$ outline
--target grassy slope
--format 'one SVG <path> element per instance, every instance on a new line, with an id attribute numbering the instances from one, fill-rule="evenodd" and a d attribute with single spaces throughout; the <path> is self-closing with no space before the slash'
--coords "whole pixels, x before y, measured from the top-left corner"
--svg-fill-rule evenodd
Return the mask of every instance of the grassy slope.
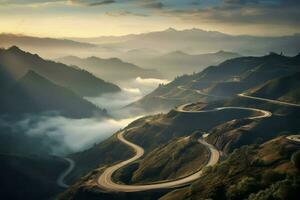
<path id="1" fill-rule="evenodd" d="M 198 142 L 196 136 L 192 137 L 182 137 L 172 140 L 168 143 L 160 146 L 156 148 L 148 154 L 142 159 L 138 162 L 125 168 L 120 170 L 115 176 L 115 180 L 123 181 L 130 184 L 139 183 L 147 183 L 155 181 L 168 180 L 174 179 L 185 176 L 200 169 L 206 162 L 208 158 L 208 153 L 206 148 Z"/>
<path id="2" fill-rule="evenodd" d="M 239 199 L 263 200 L 272 199 L 296 199 L 299 194 L 299 190 L 300 186 L 299 181 L 299 169 L 297 169 L 291 160 L 292 155 L 300 149 L 300 145 L 291 142 L 282 137 L 279 137 L 257 147 L 253 146 L 247 146 L 235 151 L 223 162 L 214 167 L 207 169 L 203 177 L 200 179 L 190 187 L 175 191 L 168 194 L 161 198 L 162 200 L 175 199 L 214 199 L 218 200 L 223 199 L 225 200 L 230 199 L 240 200 Z"/>
<path id="3" fill-rule="evenodd" d="M 300 85 L 300 73 L 295 73 L 295 74 L 270 81 L 257 88 L 253 91 L 252 90 L 251 95 L 259 97 L 274 99 L 295 103 L 299 103 L 300 101 L 300 89 L 299 91 Z"/>

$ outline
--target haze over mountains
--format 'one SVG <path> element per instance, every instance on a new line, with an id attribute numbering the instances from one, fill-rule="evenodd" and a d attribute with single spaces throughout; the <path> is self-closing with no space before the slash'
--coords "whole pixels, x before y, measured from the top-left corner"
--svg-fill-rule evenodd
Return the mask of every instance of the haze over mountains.
<path id="1" fill-rule="evenodd" d="M 8 49 L 0 49 L 0 63 L 4 70 L 11 75 L 13 79 L 17 80 L 26 74 L 28 70 L 32 70 L 50 80 L 64 87 L 69 88 L 79 95 L 84 96 L 95 96 L 107 92 L 116 92 L 120 90 L 118 86 L 95 77 L 90 73 L 86 71 L 73 68 L 63 64 L 45 60 L 40 57 L 36 54 L 27 53 L 15 46 Z"/>
<path id="2" fill-rule="evenodd" d="M 107 37 L 90 38 L 80 39 L 76 38 L 76 40 L 84 42 L 97 43 L 105 47 L 124 49 L 140 49 L 147 48 L 164 52 L 168 52 L 180 50 L 189 53 L 195 54 L 211 52 L 216 52 L 222 49 L 247 55 L 256 55 L 263 54 L 270 51 L 280 52 L 282 51 L 286 54 L 291 55 L 295 54 L 299 50 L 295 44 L 299 44 L 300 40 L 299 34 L 289 36 L 275 37 L 265 37 L 241 35 L 242 36 L 234 36 L 214 31 L 207 31 L 194 28 L 195 29 L 178 30 L 171 28 L 161 31 L 139 34 L 135 34 L 122 36 L 110 37 L 107 40 Z"/>
<path id="3" fill-rule="evenodd" d="M 88 71 L 99 77 L 106 79 L 104 80 L 117 81 L 122 81 L 130 79 L 134 79 L 138 77 L 147 78 L 158 78 L 161 76 L 158 72 L 154 70 L 144 69 L 140 67 L 130 63 L 125 62 L 117 58 L 113 58 L 103 59 L 96 57 L 81 58 L 73 56 L 61 57 L 63 58 L 56 59 L 57 61 L 65 64 L 78 66 L 78 67 Z"/>

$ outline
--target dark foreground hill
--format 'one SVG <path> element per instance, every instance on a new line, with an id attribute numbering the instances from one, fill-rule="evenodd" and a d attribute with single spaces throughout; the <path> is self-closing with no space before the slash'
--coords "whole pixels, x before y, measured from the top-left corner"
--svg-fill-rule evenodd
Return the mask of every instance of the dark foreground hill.
<path id="1" fill-rule="evenodd" d="M 18 155 L 0 154 L 0 177 L 1 175 L 0 184 L 1 190 L 0 197 L 1 199 L 10 200 L 21 200 L 25 199 L 36 200 L 49 199 L 53 198 L 56 194 L 62 191 L 57 185 L 56 181 L 61 172 L 67 167 L 67 163 L 62 159 L 57 157 L 51 156 L 24 156 Z"/>
<path id="2" fill-rule="evenodd" d="M 21 50 L 18 47 L 14 46 L 8 49 L 0 49 L 0 65 L 2 66 L 3 70 L 9 73 L 13 79 L 17 80 L 26 74 L 28 70 L 32 70 L 44 77 L 55 83 L 59 85 L 70 89 L 81 96 L 96 96 L 104 93 L 121 91 L 119 87 L 113 84 L 97 78 L 90 73 L 86 71 L 78 69 L 73 68 L 63 64 L 45 60 L 35 54 L 28 53 Z"/>

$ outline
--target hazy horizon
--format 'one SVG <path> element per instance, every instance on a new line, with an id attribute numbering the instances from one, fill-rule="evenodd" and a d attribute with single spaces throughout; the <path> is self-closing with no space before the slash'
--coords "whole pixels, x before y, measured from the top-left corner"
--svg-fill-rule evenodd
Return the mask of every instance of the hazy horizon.
<path id="1" fill-rule="evenodd" d="M 273 0 L 275 1 L 263 0 L 253 1 L 219 0 L 207 1 L 209 0 L 196 1 L 192 0 L 182 1 L 174 1 L 166 0 L 162 1 L 152 0 L 153 1 L 145 0 L 140 1 L 134 0 L 129 1 L 111 0 L 107 1 L 97 0 L 89 0 L 85 1 L 79 0 L 30 0 L 26 1 L 20 0 L 0 0 L 0 21 L 1 25 L 0 30 L 1 33 L 9 33 L 30 35 L 42 37 L 83 37 L 116 36 L 144 33 L 164 30 L 170 27 L 181 30 L 195 28 L 235 35 L 246 35 L 275 36 L 290 35 L 300 32 L 299 23 L 296 19 L 299 18 L 299 3 L 294 1 Z"/>

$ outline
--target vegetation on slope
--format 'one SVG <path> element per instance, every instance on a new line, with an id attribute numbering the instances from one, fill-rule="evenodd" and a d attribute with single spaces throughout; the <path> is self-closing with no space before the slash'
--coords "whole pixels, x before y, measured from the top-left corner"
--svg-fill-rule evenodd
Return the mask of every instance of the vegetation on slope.
<path id="1" fill-rule="evenodd" d="M 300 73 L 295 73 L 295 74 L 288 76 L 272 80 L 255 89 L 253 92 L 252 90 L 250 95 L 252 95 L 258 97 L 266 98 L 289 102 L 294 103 L 300 103 L 300 89 L 299 91 L 300 85 Z"/>
<path id="2" fill-rule="evenodd" d="M 119 181 L 123 181 L 129 184 L 142 183 L 146 183 L 164 180 L 170 180 L 179 178 L 190 174 L 197 171 L 203 167 L 208 159 L 208 154 L 207 150 L 203 145 L 198 142 L 198 140 L 201 134 L 194 134 L 193 136 L 189 136 L 177 138 L 167 143 L 156 148 L 139 161 L 131 165 L 120 170 L 116 175 L 114 179 Z"/>
<path id="3" fill-rule="evenodd" d="M 300 181 L 298 160 L 300 145 L 289 141 L 282 137 L 280 137 L 269 141 L 259 146 L 246 146 L 233 152 L 225 161 L 213 167 L 207 169 L 201 179 L 200 179 L 189 187 L 170 193 L 161 198 L 162 200 L 175 199 L 194 199 L 239 200 L 243 199 L 256 200 L 270 200 L 268 199 L 285 200 L 287 199 L 292 200 L 298 198 L 300 186 Z"/>

